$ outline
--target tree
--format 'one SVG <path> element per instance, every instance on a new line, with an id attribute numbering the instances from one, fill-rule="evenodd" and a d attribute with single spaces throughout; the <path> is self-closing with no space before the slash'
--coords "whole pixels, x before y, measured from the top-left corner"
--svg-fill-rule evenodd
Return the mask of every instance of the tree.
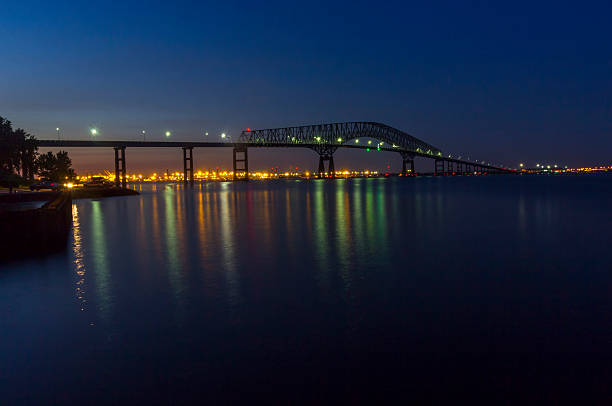
<path id="1" fill-rule="evenodd" d="M 43 178 L 55 181 L 61 181 L 74 178 L 75 174 L 74 170 L 71 167 L 71 160 L 66 151 L 59 151 L 56 155 L 51 152 L 40 155 L 37 160 L 38 174 Z"/>
<path id="2" fill-rule="evenodd" d="M 10 121 L 0 117 L 0 176 L 7 177 L 12 174 L 19 175 L 29 180 L 33 179 L 34 172 L 38 146 L 37 145 L 36 138 L 21 129 L 12 130 L 12 124 Z"/>

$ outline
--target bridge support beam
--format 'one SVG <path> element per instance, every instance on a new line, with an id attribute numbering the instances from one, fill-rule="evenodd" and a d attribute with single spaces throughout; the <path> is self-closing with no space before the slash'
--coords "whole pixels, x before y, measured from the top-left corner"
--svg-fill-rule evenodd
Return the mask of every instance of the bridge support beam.
<path id="1" fill-rule="evenodd" d="M 192 185 L 194 184 L 193 161 L 193 147 L 182 147 L 183 151 L 184 171 L 184 183 L 187 184 L 188 182 Z"/>
<path id="2" fill-rule="evenodd" d="M 243 180 L 248 181 L 248 150 L 247 146 L 235 146 L 233 150 L 233 180 Z M 240 174 L 241 176 L 237 176 Z"/>
<path id="3" fill-rule="evenodd" d="M 321 178 L 325 177 L 325 161 L 329 161 L 327 174 L 330 178 L 335 178 L 335 168 L 334 164 L 333 155 L 337 148 L 336 146 L 324 145 L 310 147 L 319 154 L 319 158 L 318 175 Z"/>
<path id="4" fill-rule="evenodd" d="M 416 176 L 414 169 L 414 154 L 413 154 L 406 152 L 401 152 L 402 160 L 402 170 L 401 175 L 404 176 Z"/>
<path id="5" fill-rule="evenodd" d="M 330 155 L 320 155 L 319 160 L 319 166 L 318 171 L 319 177 L 324 177 L 326 172 L 325 169 L 325 161 L 328 161 L 328 170 L 327 172 L 331 178 L 335 178 L 335 168 L 334 163 L 333 154 L 328 154 Z"/>
<path id="6" fill-rule="evenodd" d="M 125 152 L 126 147 L 114 147 L 115 159 L 115 183 L 116 187 L 126 188 L 126 175 Z"/>
<path id="7" fill-rule="evenodd" d="M 435 159 L 434 174 L 436 176 L 444 175 L 444 174 L 445 164 L 444 166 L 445 160 L 443 159 Z"/>

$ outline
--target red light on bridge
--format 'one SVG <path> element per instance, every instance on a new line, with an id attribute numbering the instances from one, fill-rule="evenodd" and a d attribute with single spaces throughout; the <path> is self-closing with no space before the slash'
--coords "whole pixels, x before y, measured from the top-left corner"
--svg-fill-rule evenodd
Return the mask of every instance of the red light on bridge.
<path id="1" fill-rule="evenodd" d="M 249 132 L 252 130 L 250 128 L 246 128 L 246 131 Z"/>

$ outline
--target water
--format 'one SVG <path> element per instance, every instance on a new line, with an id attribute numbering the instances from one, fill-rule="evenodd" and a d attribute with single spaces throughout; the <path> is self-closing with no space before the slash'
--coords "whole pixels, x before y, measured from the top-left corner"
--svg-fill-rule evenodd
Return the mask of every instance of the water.
<path id="1" fill-rule="evenodd" d="M 134 403 L 231 402 L 358 402 L 400 398 L 430 402 L 452 399 L 556 401 L 575 396 L 600 400 L 611 395 L 612 361 L 612 261 L 611 238 L 612 176 L 593 176 L 382 179 L 210 183 L 185 189 L 182 185 L 136 185 L 142 196 L 76 201 L 73 207 L 73 235 L 67 252 L 44 259 L 5 264 L 0 271 L 0 398 L 3 404 Z"/>

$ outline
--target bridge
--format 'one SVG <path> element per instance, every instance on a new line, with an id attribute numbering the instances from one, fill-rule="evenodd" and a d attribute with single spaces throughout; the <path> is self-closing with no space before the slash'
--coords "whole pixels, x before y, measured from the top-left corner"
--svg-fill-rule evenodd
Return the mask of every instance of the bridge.
<path id="1" fill-rule="evenodd" d="M 181 148 L 183 152 L 184 182 L 194 183 L 193 160 L 193 148 L 233 148 L 233 172 L 235 180 L 248 180 L 248 148 L 308 148 L 316 152 L 319 156 L 318 176 L 334 178 L 335 174 L 333 155 L 339 148 L 386 151 L 399 153 L 402 158 L 402 176 L 415 176 L 414 165 L 414 157 L 420 157 L 434 160 L 434 175 L 486 173 L 517 173 L 515 170 L 487 164 L 443 156 L 441 150 L 407 133 L 380 123 L 372 122 L 346 122 L 256 130 L 248 129 L 242 132 L 237 142 L 142 141 L 38 140 L 38 147 L 98 147 L 113 148 L 115 153 L 115 181 L 117 186 L 126 187 L 126 163 L 125 152 L 127 148 Z M 324 169 L 327 161 L 328 169 Z M 372 140 L 379 141 L 372 144 Z"/>

